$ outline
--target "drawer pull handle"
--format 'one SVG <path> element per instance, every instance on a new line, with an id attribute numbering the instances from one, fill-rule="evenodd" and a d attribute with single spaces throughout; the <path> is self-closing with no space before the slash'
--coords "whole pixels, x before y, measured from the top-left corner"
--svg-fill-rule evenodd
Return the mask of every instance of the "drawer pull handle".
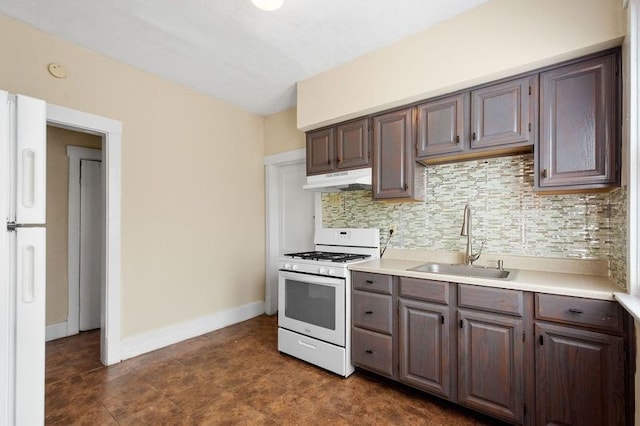
<path id="1" fill-rule="evenodd" d="M 571 308 L 567 310 L 571 313 L 578 314 L 582 314 L 583 312 L 582 310 L 573 308 Z"/>
<path id="2" fill-rule="evenodd" d="M 373 311 L 369 310 L 364 312 L 366 313 L 364 314 L 373 314 Z"/>
<path id="3" fill-rule="evenodd" d="M 371 280 L 366 280 L 365 282 L 368 284 L 373 284 L 373 281 Z"/>
<path id="4" fill-rule="evenodd" d="M 371 349 L 368 349 L 364 351 L 369 354 L 373 354 L 373 351 Z"/>

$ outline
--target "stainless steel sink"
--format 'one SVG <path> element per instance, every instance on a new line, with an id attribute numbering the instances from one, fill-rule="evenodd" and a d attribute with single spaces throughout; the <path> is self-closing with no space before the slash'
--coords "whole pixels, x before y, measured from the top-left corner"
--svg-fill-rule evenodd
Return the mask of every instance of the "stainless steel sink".
<path id="1" fill-rule="evenodd" d="M 432 263 L 426 263 L 417 267 L 408 269 L 413 271 L 460 276 L 497 279 L 505 279 L 509 277 L 511 271 L 479 266 L 473 266 L 461 264 Z"/>

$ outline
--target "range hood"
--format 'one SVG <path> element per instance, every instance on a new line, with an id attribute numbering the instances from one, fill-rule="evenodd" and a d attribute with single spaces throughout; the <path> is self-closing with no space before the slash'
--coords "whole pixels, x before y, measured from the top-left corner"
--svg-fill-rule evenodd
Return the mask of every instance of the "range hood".
<path id="1" fill-rule="evenodd" d="M 318 175 L 307 176 L 307 183 L 303 185 L 303 189 L 319 192 L 335 192 L 361 190 L 370 190 L 372 179 L 372 168 L 343 171 Z"/>

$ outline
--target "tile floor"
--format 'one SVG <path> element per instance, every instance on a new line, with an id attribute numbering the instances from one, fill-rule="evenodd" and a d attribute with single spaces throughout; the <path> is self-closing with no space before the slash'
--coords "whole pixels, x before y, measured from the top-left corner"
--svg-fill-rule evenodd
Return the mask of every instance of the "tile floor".
<path id="1" fill-rule="evenodd" d="M 99 363 L 99 331 L 93 331 L 47 343 L 46 382 L 46 425 L 159 425 L 258 424 L 341 425 L 488 425 L 496 422 L 408 388 L 372 378 L 358 372 L 346 379 L 277 352 L 277 317 L 262 316 L 107 367 Z"/>

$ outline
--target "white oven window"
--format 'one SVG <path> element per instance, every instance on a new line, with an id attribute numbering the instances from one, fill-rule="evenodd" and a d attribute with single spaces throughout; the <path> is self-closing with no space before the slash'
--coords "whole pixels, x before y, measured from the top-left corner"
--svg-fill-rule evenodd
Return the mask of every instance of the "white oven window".
<path id="1" fill-rule="evenodd" d="M 336 288 L 333 286 L 321 285 L 290 279 L 285 279 L 285 317 L 331 330 L 336 330 Z"/>

